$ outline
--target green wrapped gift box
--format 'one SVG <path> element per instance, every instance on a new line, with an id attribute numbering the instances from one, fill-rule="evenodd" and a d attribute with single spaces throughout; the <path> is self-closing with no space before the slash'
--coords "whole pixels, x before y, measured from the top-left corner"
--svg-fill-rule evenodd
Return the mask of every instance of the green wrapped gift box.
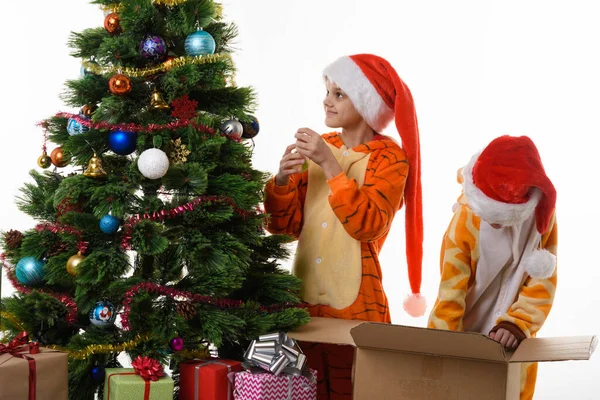
<path id="1" fill-rule="evenodd" d="M 149 381 L 149 393 L 146 387 L 146 381 L 134 372 L 134 368 L 106 368 L 105 373 L 104 400 L 173 400 L 174 382 L 170 377 L 166 376 L 161 378 L 157 381 Z"/>

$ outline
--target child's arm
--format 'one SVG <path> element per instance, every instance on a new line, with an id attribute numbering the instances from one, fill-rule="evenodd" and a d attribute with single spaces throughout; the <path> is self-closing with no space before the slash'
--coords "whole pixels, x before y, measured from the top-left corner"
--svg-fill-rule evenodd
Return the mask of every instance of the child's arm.
<path id="1" fill-rule="evenodd" d="M 264 203 L 265 211 L 270 214 L 266 228 L 270 233 L 277 234 L 289 234 L 298 237 L 302 228 L 303 216 L 303 209 L 306 192 L 308 172 L 290 175 L 288 185 L 279 186 L 275 184 L 275 178 L 269 180 L 265 188 L 265 198 Z"/>
<path id="2" fill-rule="evenodd" d="M 466 295 L 469 288 L 472 284 L 475 271 L 475 266 L 471 255 L 478 239 L 479 225 L 480 221 L 467 206 L 461 205 L 457 209 L 444 237 L 441 252 L 441 280 L 437 299 L 429 318 L 428 328 L 463 331 L 463 318 L 466 306 Z"/>
<path id="3" fill-rule="evenodd" d="M 515 303 L 509 308 L 508 312 L 498 319 L 498 325 L 491 330 L 493 332 L 500 328 L 507 329 L 516 336 L 519 342 L 523 339 L 535 336 L 545 321 L 551 309 L 553 303 L 557 281 L 557 269 L 549 279 L 535 279 L 529 276 L 523 286 Z M 549 230 L 542 238 L 542 247 L 555 255 L 557 252 L 557 227 L 554 216 Z"/>
<path id="4" fill-rule="evenodd" d="M 395 145 L 382 150 L 376 160 L 369 160 L 363 186 L 359 188 L 356 180 L 348 178 L 344 172 L 340 173 L 328 181 L 331 191 L 329 202 L 335 214 L 349 235 L 355 239 L 363 242 L 376 241 L 388 232 L 395 213 L 401 206 L 409 166 L 404 151 Z"/>

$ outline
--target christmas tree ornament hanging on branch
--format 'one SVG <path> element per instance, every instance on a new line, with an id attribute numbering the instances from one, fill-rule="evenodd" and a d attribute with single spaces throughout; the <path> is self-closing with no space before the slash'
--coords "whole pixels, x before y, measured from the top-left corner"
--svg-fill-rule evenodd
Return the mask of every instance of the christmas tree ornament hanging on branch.
<path id="1" fill-rule="evenodd" d="M 113 152 L 119 155 L 128 155 L 132 153 L 136 150 L 137 142 L 137 134 L 133 132 L 120 130 L 109 133 L 108 140 L 109 147 Z"/>
<path id="2" fill-rule="evenodd" d="M 164 176 L 167 172 L 169 168 L 169 160 L 167 154 L 161 150 L 153 148 L 145 150 L 140 156 L 137 161 L 138 168 L 144 177 L 151 179 L 158 179 Z"/>
<path id="3" fill-rule="evenodd" d="M 186 37 L 184 44 L 184 48 L 186 52 L 189 56 L 198 56 L 205 55 L 214 54 L 216 48 L 216 44 L 214 38 L 207 32 L 199 28 L 197 31 L 192 33 Z"/>
<path id="4" fill-rule="evenodd" d="M 250 120 L 251 121 L 243 121 L 242 124 L 243 129 L 242 138 L 249 139 L 251 139 L 255 137 L 259 132 L 260 128 L 259 123 L 256 117 L 252 116 L 249 116 Z"/>
<path id="5" fill-rule="evenodd" d="M 46 169 L 52 165 L 52 162 L 50 156 L 45 152 L 47 151 L 43 151 L 42 155 L 37 159 L 37 163 L 40 168 Z"/>
<path id="6" fill-rule="evenodd" d="M 181 138 L 177 138 L 176 140 L 171 140 L 170 143 L 169 161 L 174 165 L 182 164 L 187 162 L 187 157 L 191 152 L 186 145 L 182 143 Z"/>
<path id="7" fill-rule="evenodd" d="M 84 176 L 96 179 L 102 179 L 107 178 L 107 174 L 104 170 L 102 166 L 102 162 L 100 158 L 94 153 L 88 164 L 87 168 L 83 174 Z"/>
<path id="8" fill-rule="evenodd" d="M 82 65 L 80 69 L 80 74 L 81 78 L 83 78 L 90 75 L 95 75 L 94 70 L 100 67 L 93 57 L 90 60 L 82 62 Z"/>
<path id="9" fill-rule="evenodd" d="M 103 300 L 97 302 L 90 311 L 89 315 L 89 319 L 92 325 L 97 326 L 103 328 L 107 328 L 113 325 L 116 318 L 116 310 L 114 306 L 109 301 Z"/>
<path id="10" fill-rule="evenodd" d="M 118 218 L 117 218 L 112 215 L 108 214 L 103 216 L 100 220 L 99 225 L 101 231 L 106 234 L 112 234 L 117 232 L 119 228 L 120 223 Z"/>
<path id="11" fill-rule="evenodd" d="M 104 27 L 109 34 L 114 35 L 119 35 L 122 31 L 122 29 L 120 25 L 120 15 L 115 12 L 113 12 L 105 16 L 104 23 Z"/>
<path id="12" fill-rule="evenodd" d="M 109 83 L 109 89 L 112 94 L 119 96 L 123 96 L 129 93 L 132 89 L 132 85 L 131 81 L 129 77 L 123 74 L 117 73 L 110 78 Z"/>
<path id="13" fill-rule="evenodd" d="M 89 131 L 89 128 L 83 125 L 78 121 L 74 118 L 70 118 L 67 123 L 67 132 L 72 136 L 81 134 L 86 132 Z"/>
<path id="14" fill-rule="evenodd" d="M 15 270 L 15 274 L 19 282 L 27 286 L 34 286 L 40 284 L 43 280 L 45 276 L 45 266 L 46 262 L 38 259 L 34 257 L 29 256 L 20 259 L 16 266 Z"/>
<path id="15" fill-rule="evenodd" d="M 98 107 L 94 104 L 85 104 L 81 109 L 79 114 L 83 117 L 89 119 L 91 119 L 92 115 L 96 111 Z"/>
<path id="16" fill-rule="evenodd" d="M 236 139 L 240 139 L 243 134 L 243 126 L 238 120 L 234 119 L 228 119 L 230 120 L 223 121 L 220 126 L 220 131 L 229 137 Z"/>
<path id="17" fill-rule="evenodd" d="M 164 99 L 162 93 L 161 93 L 155 88 L 152 93 L 151 97 L 151 101 L 150 105 L 151 109 L 156 110 L 163 111 L 170 110 L 170 106 L 168 104 Z"/>
<path id="18" fill-rule="evenodd" d="M 67 160 L 63 151 L 62 147 L 59 146 L 52 151 L 50 156 L 52 164 L 56 167 L 59 168 L 65 167 L 68 163 L 68 160 Z"/>
<path id="19" fill-rule="evenodd" d="M 140 41 L 139 46 L 139 51 L 142 57 L 146 59 L 154 62 L 158 62 L 162 61 L 165 57 L 168 50 L 167 45 L 164 39 L 159 36 L 155 35 L 148 34 Z"/>
<path id="20" fill-rule="evenodd" d="M 66 269 L 69 274 L 73 276 L 75 276 L 77 272 L 77 269 L 78 265 L 86 258 L 80 253 L 82 252 L 79 252 L 69 258 L 66 265 Z"/>

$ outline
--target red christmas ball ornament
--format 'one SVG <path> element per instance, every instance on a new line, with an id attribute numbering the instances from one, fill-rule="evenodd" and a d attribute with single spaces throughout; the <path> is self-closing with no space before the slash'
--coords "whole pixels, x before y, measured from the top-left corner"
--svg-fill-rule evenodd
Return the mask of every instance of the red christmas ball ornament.
<path id="1" fill-rule="evenodd" d="M 169 346 L 172 350 L 176 352 L 180 351 L 184 349 L 184 339 L 178 336 L 170 340 Z"/>
<path id="2" fill-rule="evenodd" d="M 112 13 L 108 14 L 105 18 L 104 22 L 104 26 L 107 32 L 113 35 L 117 35 L 121 33 L 122 31 L 120 24 L 120 16 L 116 13 Z"/>
<path id="3" fill-rule="evenodd" d="M 122 96 L 127 94 L 132 90 L 132 86 L 130 78 L 125 75 L 121 74 L 116 74 L 110 78 L 109 83 L 109 88 L 111 92 L 116 95 Z"/>

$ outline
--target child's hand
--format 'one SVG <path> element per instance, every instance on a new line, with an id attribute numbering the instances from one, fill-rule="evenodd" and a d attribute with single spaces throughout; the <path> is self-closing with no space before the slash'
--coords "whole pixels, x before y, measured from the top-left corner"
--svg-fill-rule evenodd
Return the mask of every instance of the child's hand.
<path id="1" fill-rule="evenodd" d="M 297 152 L 292 151 L 297 147 L 294 145 L 289 145 L 286 149 L 282 158 L 280 162 L 280 166 L 278 174 L 276 176 L 275 181 L 276 185 L 283 186 L 287 185 L 289 182 L 289 176 L 296 173 L 302 172 L 302 164 L 304 164 L 305 159 L 302 155 Z"/>
<path id="2" fill-rule="evenodd" d="M 516 336 L 507 330 L 500 327 L 496 332 L 492 332 L 489 334 L 490 338 L 500 343 L 505 347 L 509 349 L 513 349 L 517 347 L 518 343 Z"/>
<path id="3" fill-rule="evenodd" d="M 310 159 L 321 167 L 327 162 L 335 159 L 333 154 L 320 135 L 314 131 L 308 128 L 300 128 L 295 135 L 297 152 Z"/>

